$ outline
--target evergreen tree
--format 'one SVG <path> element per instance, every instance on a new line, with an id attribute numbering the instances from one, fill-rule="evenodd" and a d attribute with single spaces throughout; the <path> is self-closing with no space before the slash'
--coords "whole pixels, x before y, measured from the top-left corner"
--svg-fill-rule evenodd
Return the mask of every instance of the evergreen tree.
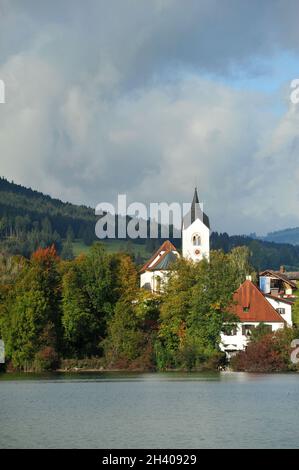
<path id="1" fill-rule="evenodd" d="M 96 243 L 92 247 L 88 255 L 80 257 L 70 264 L 70 272 L 65 273 L 63 279 L 63 316 L 62 321 L 64 329 L 64 338 L 69 346 L 69 350 L 76 353 L 78 356 L 100 354 L 101 352 L 100 344 L 106 333 L 106 324 L 108 319 L 112 316 L 116 295 L 113 271 L 113 257 L 107 254 L 103 247 L 100 243 Z"/>
<path id="2" fill-rule="evenodd" d="M 61 257 L 64 260 L 70 260 L 74 259 L 74 255 L 72 241 L 69 239 L 68 239 L 62 244 Z"/>

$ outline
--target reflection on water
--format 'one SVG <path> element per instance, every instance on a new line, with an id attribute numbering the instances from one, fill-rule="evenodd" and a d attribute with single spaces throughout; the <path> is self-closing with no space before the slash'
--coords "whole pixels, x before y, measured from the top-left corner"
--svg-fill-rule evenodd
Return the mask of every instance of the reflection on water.
<path id="1" fill-rule="evenodd" d="M 299 374 L 284 374 L 208 373 L 185 373 L 173 372 L 160 374 L 150 373 L 104 373 L 6 374 L 0 375 L 0 448 L 7 448 L 65 448 L 204 448 L 266 447 L 275 448 L 299 448 L 299 411 L 298 406 Z"/>

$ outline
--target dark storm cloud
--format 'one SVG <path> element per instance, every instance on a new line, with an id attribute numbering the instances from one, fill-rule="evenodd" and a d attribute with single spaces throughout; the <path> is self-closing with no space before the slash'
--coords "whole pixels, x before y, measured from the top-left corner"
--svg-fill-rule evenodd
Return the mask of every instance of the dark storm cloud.
<path id="1" fill-rule="evenodd" d="M 259 91 L 237 90 L 229 80 L 241 77 L 257 77 L 264 74 L 271 80 L 271 59 L 287 52 L 296 56 L 299 50 L 299 1 L 278 1 L 118 0 L 78 1 L 0 0 L 0 78 L 6 79 L 8 103 L 0 109 L 0 155 L 3 175 L 65 199 L 92 204 L 105 200 L 114 200 L 117 192 L 127 192 L 130 199 L 142 200 L 188 200 L 196 179 L 202 190 L 214 227 L 232 232 L 263 230 L 299 223 L 297 212 L 297 191 L 299 176 L 294 169 L 298 164 L 297 149 L 298 112 L 288 104 L 288 89 L 277 90 L 271 95 Z M 273 187 L 282 185 L 287 188 L 283 193 L 273 194 Z M 284 105 L 287 109 L 278 116 L 275 108 Z"/>

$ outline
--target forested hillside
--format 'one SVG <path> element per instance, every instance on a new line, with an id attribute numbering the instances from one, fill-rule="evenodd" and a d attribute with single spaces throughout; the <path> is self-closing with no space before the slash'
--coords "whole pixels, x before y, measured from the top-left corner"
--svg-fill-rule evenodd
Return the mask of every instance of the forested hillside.
<path id="1" fill-rule="evenodd" d="M 279 269 L 281 265 L 285 266 L 287 270 L 297 270 L 299 267 L 299 246 L 295 246 L 287 243 L 278 243 L 270 242 L 239 235 L 230 236 L 226 233 L 222 233 L 212 232 L 210 241 L 211 241 L 211 249 L 222 249 L 227 253 L 233 248 L 239 246 L 246 246 L 250 249 L 251 257 L 250 262 L 257 270 L 270 269 Z"/>
<path id="2" fill-rule="evenodd" d="M 46 246 L 50 243 L 55 243 L 60 250 L 62 239 L 66 239 L 68 235 L 74 238 L 79 238 L 87 240 L 85 241 L 93 240 L 94 236 L 95 215 L 93 210 L 85 206 L 79 206 L 54 199 L 41 193 L 14 183 L 8 182 L 5 178 L 0 178 L 0 233 L 2 244 L 8 251 L 16 252 L 20 252 L 25 255 L 32 253 L 38 246 Z"/>
<path id="3" fill-rule="evenodd" d="M 263 240 L 268 241 L 270 241 L 278 243 L 288 243 L 296 245 L 299 245 L 299 227 L 294 227 L 296 228 L 290 228 L 283 230 L 276 231 L 268 233 L 264 238 L 263 236 Z"/>
<path id="4" fill-rule="evenodd" d="M 0 178 L 0 251 L 5 254 L 21 254 L 28 257 L 39 247 L 44 248 L 53 244 L 62 258 L 71 259 L 81 251 L 86 251 L 96 239 L 94 229 L 97 218 L 94 213 L 94 209 L 83 205 L 79 206 L 52 198 L 39 192 L 8 181 L 4 178 Z M 299 269 L 299 246 L 295 246 L 285 243 L 276 243 L 244 236 L 230 236 L 225 233 L 212 232 L 211 237 L 211 249 L 223 249 L 226 253 L 236 246 L 248 246 L 251 253 L 251 263 L 258 269 L 272 268 L 277 270 L 282 264 L 291 269 Z M 141 263 L 164 241 L 160 239 L 114 240 L 105 242 L 111 251 L 125 251 L 131 253 L 137 263 Z M 181 249 L 181 239 L 171 239 L 177 248 Z"/>

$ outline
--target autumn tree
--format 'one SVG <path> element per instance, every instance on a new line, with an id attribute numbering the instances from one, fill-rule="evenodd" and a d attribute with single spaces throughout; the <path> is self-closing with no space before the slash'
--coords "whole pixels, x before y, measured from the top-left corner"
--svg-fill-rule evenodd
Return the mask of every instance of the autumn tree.
<path id="1" fill-rule="evenodd" d="M 17 279 L 14 287 L 11 291 L 8 300 L 8 310 L 6 318 L 7 328 L 3 331 L 7 354 L 11 359 L 14 366 L 20 368 L 45 367 L 41 360 L 46 349 L 47 364 L 50 368 L 53 361 L 57 361 L 57 352 L 61 344 L 60 277 L 57 266 L 59 262 L 54 246 L 49 248 L 37 250 L 32 256 L 30 262 L 26 264 Z"/>
<path id="2" fill-rule="evenodd" d="M 232 368 L 237 371 L 256 372 L 277 372 L 293 370 L 298 370 L 298 365 L 291 363 L 291 354 L 292 350 L 291 346 L 292 340 L 296 338 L 296 331 L 291 328 L 285 328 L 263 335 L 249 342 L 245 351 L 240 351 L 236 356 L 232 358 L 231 363 Z"/>
<path id="3" fill-rule="evenodd" d="M 108 323 L 108 331 L 107 337 L 103 342 L 106 360 L 110 367 L 148 368 L 152 368 L 154 363 L 153 352 L 154 337 L 157 329 L 157 322 L 159 314 L 159 299 L 155 296 L 145 291 L 141 291 L 138 287 L 138 278 L 135 266 L 129 256 L 123 255 L 119 258 L 118 271 L 117 291 L 119 296 L 115 306 L 114 314 Z"/>

